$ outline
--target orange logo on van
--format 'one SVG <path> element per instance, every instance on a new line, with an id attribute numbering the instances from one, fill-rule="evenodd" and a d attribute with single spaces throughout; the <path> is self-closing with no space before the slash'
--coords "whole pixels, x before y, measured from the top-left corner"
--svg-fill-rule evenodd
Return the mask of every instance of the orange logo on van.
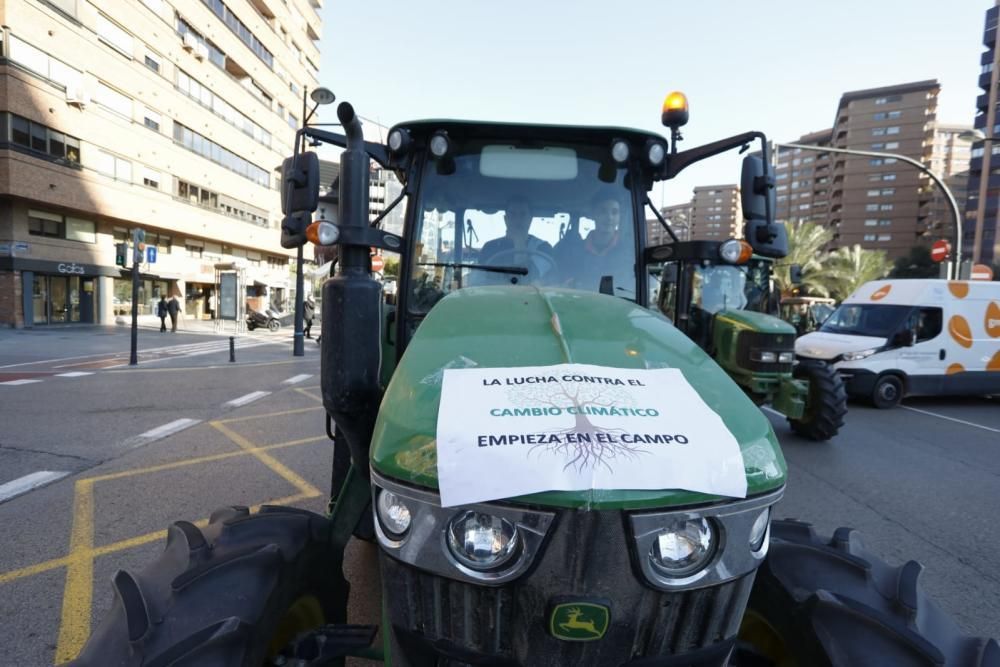
<path id="1" fill-rule="evenodd" d="M 951 375 L 964 372 L 966 370 L 962 364 L 952 363 L 946 370 L 946 374 Z"/>
<path id="2" fill-rule="evenodd" d="M 870 299 L 874 301 L 880 300 L 887 296 L 891 290 L 891 284 L 886 284 L 871 295 Z"/>
<path id="3" fill-rule="evenodd" d="M 1000 371 L 1000 352 L 997 352 L 987 364 L 986 370 L 991 371 Z"/>
<path id="4" fill-rule="evenodd" d="M 966 319 L 960 316 L 956 315 L 949 320 L 948 327 L 949 334 L 961 346 L 967 348 L 972 348 L 973 340 L 971 329 Z"/>
<path id="5" fill-rule="evenodd" d="M 996 338 L 1000 337 L 1000 305 L 996 302 L 992 302 L 987 306 L 984 324 L 986 332 L 990 337 Z"/>
<path id="6" fill-rule="evenodd" d="M 966 282 L 957 282 L 953 281 L 948 283 L 949 291 L 957 298 L 961 299 L 966 297 L 969 292 L 969 284 Z"/>

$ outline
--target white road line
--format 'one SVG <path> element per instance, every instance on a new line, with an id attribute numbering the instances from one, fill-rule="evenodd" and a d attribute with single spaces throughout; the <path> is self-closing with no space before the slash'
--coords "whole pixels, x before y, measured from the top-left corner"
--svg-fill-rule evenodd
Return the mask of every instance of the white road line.
<path id="1" fill-rule="evenodd" d="M 288 385 L 299 383 L 311 377 L 311 374 L 301 374 L 292 377 L 284 381 L 283 380 L 283 384 L 290 384 Z"/>
<path id="2" fill-rule="evenodd" d="M 41 382 L 43 380 L 35 379 L 19 379 L 10 381 L 0 382 L 0 385 L 14 386 L 35 383 Z"/>
<path id="3" fill-rule="evenodd" d="M 1000 429 L 990 427 L 932 412 L 918 409 L 907 406 L 899 406 L 903 409 L 939 418 L 945 420 L 954 422 L 995 433 L 1000 433 Z"/>
<path id="4" fill-rule="evenodd" d="M 145 439 L 159 439 L 173 434 L 200 422 L 200 420 L 185 418 L 181 418 L 163 425 L 141 434 L 137 437 Z"/>
<path id="5" fill-rule="evenodd" d="M 78 371 L 74 372 L 69 372 L 65 373 L 57 374 L 57 377 L 61 377 L 72 378 L 93 375 L 93 372 L 83 372 Z"/>
<path id="6" fill-rule="evenodd" d="M 29 491 L 62 478 L 69 474 L 69 472 L 61 471 L 38 471 L 6 483 L 0 486 L 0 503 Z"/>
<path id="7" fill-rule="evenodd" d="M 270 394 L 268 391 L 256 391 L 225 403 L 226 406 L 239 407 L 260 399 Z"/>

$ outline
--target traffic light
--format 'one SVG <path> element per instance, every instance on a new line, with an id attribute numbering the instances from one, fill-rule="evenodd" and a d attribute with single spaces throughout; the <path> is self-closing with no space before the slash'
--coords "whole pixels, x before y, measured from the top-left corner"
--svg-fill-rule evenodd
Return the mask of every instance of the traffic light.
<path id="1" fill-rule="evenodd" d="M 127 243 L 117 243 L 116 246 L 116 265 L 124 267 L 126 265 L 127 249 Z"/>

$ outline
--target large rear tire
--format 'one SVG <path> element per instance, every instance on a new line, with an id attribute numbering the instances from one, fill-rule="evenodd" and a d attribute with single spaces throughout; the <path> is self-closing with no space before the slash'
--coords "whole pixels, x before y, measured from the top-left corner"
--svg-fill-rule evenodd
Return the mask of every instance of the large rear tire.
<path id="1" fill-rule="evenodd" d="M 801 419 L 789 419 L 789 423 L 794 433 L 812 440 L 825 441 L 835 437 L 844 423 L 844 418 L 847 412 L 847 394 L 843 381 L 833 368 L 825 364 L 806 364 L 798 363 L 794 370 L 794 378 L 808 380 L 809 392 L 804 413 Z"/>
<path id="2" fill-rule="evenodd" d="M 772 522 L 769 554 L 757 574 L 740 637 L 754 659 L 739 664 L 822 667 L 1000 667 L 1000 645 L 994 640 L 964 636 L 954 622 L 922 592 L 918 579 L 923 567 L 914 560 L 895 568 L 865 549 L 854 530 L 840 527 L 831 538 L 818 538 L 810 524 L 789 520 Z"/>
<path id="3" fill-rule="evenodd" d="M 70 665 L 110 667 L 205 665 L 216 667 L 260 666 L 301 632 L 330 623 L 345 623 L 348 584 L 330 564 L 339 562 L 329 548 L 330 521 L 323 516 L 296 508 L 265 506 L 254 516 L 244 506 L 216 510 L 204 531 L 183 520 L 168 527 L 167 547 L 157 560 L 136 576 L 121 570 L 114 575 L 115 600 L 110 611 L 91 636 L 79 657 Z"/>

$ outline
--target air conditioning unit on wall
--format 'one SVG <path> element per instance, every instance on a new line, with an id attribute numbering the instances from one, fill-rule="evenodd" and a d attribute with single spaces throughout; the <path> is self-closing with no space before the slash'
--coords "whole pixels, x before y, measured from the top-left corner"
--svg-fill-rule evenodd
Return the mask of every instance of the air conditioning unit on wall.
<path id="1" fill-rule="evenodd" d="M 184 50 L 189 51 L 194 51 L 199 44 L 197 39 L 192 33 L 188 32 L 183 35 L 183 46 Z"/>
<path id="2" fill-rule="evenodd" d="M 204 60 L 208 58 L 209 52 L 207 46 L 203 44 L 198 43 L 194 50 L 194 56 L 199 60 Z"/>
<path id="3" fill-rule="evenodd" d="M 66 103 L 83 109 L 91 100 L 90 95 L 81 84 L 67 84 L 65 93 Z"/>

